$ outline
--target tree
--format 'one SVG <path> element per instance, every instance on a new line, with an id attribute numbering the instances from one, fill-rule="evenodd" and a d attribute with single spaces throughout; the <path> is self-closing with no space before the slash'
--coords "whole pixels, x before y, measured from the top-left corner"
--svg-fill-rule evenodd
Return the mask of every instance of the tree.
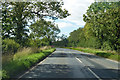
<path id="1" fill-rule="evenodd" d="M 31 35 L 35 36 L 33 37 L 34 41 L 36 38 L 42 39 L 46 39 L 46 37 L 49 44 L 50 46 L 52 42 L 52 39 L 54 42 L 53 38 L 54 39 L 60 31 L 58 27 L 58 26 L 53 23 L 49 21 L 45 21 L 43 18 L 42 20 L 40 20 L 30 26 L 31 31 L 32 31 Z"/>
<path id="2" fill-rule="evenodd" d="M 64 9 L 64 11 L 62 8 L 63 2 L 32 2 L 34 3 L 30 2 L 4 2 L 3 4 L 2 2 L 4 12 L 3 10 L 2 14 L 4 15 L 7 15 L 7 19 L 6 16 L 3 16 L 2 20 L 3 19 L 2 23 L 4 27 L 3 26 L 3 30 L 2 33 L 4 39 L 5 37 L 6 36 L 11 37 L 11 36 L 15 38 L 16 41 L 22 45 L 25 44 L 26 39 L 27 41 L 29 29 L 25 27 L 28 26 L 28 22 L 30 22 L 30 20 L 34 20 L 32 21 L 35 22 L 37 17 L 37 19 L 41 19 L 47 16 L 48 16 L 55 20 L 59 18 L 61 18 L 61 19 L 66 17 L 70 15 L 69 14 L 68 11 Z"/>
<path id="3" fill-rule="evenodd" d="M 1 32 L 2 36 L 2 39 L 9 38 L 10 38 L 11 34 L 12 34 L 13 30 L 12 31 L 14 24 L 13 26 L 12 18 L 11 16 L 10 18 L 11 14 L 10 8 L 7 2 L 5 3 L 3 3 L 2 6 L 2 28 Z"/>
<path id="4" fill-rule="evenodd" d="M 80 41 L 85 41 L 84 34 L 83 36 L 84 32 L 83 34 L 83 28 L 78 28 L 80 29 L 75 30 L 72 32 L 71 32 L 69 37 L 68 38 L 70 44 L 68 45 L 74 46 L 78 46 L 78 43 L 82 42 Z"/>
<path id="5" fill-rule="evenodd" d="M 84 19 L 85 22 L 89 23 L 90 27 L 91 25 L 92 30 L 95 35 L 95 37 L 97 37 L 101 43 L 101 48 L 104 48 L 104 50 L 106 45 L 106 49 L 110 49 L 113 50 L 111 49 L 119 50 L 119 48 L 118 48 L 120 44 L 118 43 L 119 37 L 120 39 L 119 34 L 120 34 L 119 30 L 120 32 L 119 27 L 120 27 L 119 23 L 120 19 L 119 18 L 120 14 L 119 16 L 120 12 L 120 2 L 111 3 L 109 2 L 96 2 L 92 4 L 91 5 L 87 11 L 87 13 L 83 15 Z"/>
<path id="6" fill-rule="evenodd" d="M 57 36 L 57 41 L 56 41 L 51 44 L 58 47 L 67 47 L 68 45 L 68 40 L 66 35 L 62 34 L 61 36 Z"/>

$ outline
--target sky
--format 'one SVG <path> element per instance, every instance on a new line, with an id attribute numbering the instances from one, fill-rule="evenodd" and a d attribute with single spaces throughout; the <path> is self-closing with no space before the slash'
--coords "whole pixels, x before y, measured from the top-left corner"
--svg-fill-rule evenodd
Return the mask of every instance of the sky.
<path id="1" fill-rule="evenodd" d="M 93 4 L 94 0 L 63 0 L 64 3 L 63 8 L 67 10 L 68 10 L 68 11 L 71 15 L 66 18 L 62 19 L 59 19 L 54 22 L 57 24 L 58 24 L 58 26 L 61 31 L 62 32 L 58 35 L 66 34 L 65 35 L 69 36 L 69 33 L 79 28 L 80 27 L 84 27 L 85 23 L 83 20 L 83 14 L 87 13 L 86 12 L 86 11 L 91 4 L 92 2 Z"/>

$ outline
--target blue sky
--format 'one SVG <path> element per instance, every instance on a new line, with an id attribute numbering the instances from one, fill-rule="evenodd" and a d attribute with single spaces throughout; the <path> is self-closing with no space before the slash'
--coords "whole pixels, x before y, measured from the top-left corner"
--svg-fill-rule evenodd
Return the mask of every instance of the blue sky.
<path id="1" fill-rule="evenodd" d="M 85 23 L 83 20 L 83 14 L 85 14 L 87 9 L 88 9 L 88 7 L 95 1 L 93 0 L 63 0 L 64 4 L 62 7 L 64 9 L 68 10 L 68 11 L 71 15 L 66 18 L 62 19 L 57 19 L 55 22 L 55 24 L 57 24 L 61 32 L 60 31 L 59 35 L 60 37 L 63 33 L 64 34 L 68 36 L 69 36 L 69 33 L 79 28 L 80 27 L 84 27 Z M 44 18 L 48 21 L 54 21 L 48 18 Z"/>
<path id="2" fill-rule="evenodd" d="M 54 22 L 57 24 L 58 24 L 58 26 L 61 31 L 59 35 L 65 34 L 65 35 L 69 36 L 69 33 L 76 29 L 78 29 L 80 27 L 85 27 L 83 25 L 79 25 L 71 21 L 61 20 L 59 19 Z"/>
<path id="3" fill-rule="evenodd" d="M 90 4 L 94 2 L 94 0 L 63 0 L 64 3 L 63 8 L 64 9 L 68 10 L 68 11 L 71 15 L 66 18 L 62 19 L 59 19 L 54 22 L 59 25 L 57 26 L 60 28 L 61 32 L 59 35 L 65 34 L 65 35 L 69 36 L 69 33 L 79 28 L 80 27 L 84 27 L 85 23 L 83 20 L 83 13 L 84 15 L 86 11 L 90 5 Z"/>

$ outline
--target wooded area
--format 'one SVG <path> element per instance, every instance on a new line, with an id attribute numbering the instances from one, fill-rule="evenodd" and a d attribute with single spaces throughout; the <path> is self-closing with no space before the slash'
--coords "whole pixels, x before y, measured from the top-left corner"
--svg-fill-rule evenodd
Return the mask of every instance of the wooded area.
<path id="1" fill-rule="evenodd" d="M 66 37 L 67 41 L 65 39 L 63 40 L 63 44 L 66 44 L 66 41 L 69 48 L 69 46 L 72 47 L 83 47 L 99 49 L 106 50 L 114 50 L 119 52 L 120 48 L 120 2 L 96 2 L 92 3 L 89 7 L 87 11 L 83 16 L 83 19 L 86 23 L 84 27 L 85 28 L 80 28 L 71 32 L 69 37 L 67 39 Z M 59 41 L 58 44 L 60 43 Z"/>
<path id="2" fill-rule="evenodd" d="M 67 10 L 64 9 L 63 11 L 62 7 L 63 3 L 62 1 L 60 2 L 6 2 L 2 3 L 2 38 L 3 42 L 2 44 L 3 54 L 7 54 L 14 53 L 19 49 L 17 48 L 24 47 L 39 47 L 49 45 L 51 45 L 51 42 L 55 41 L 57 34 L 60 33 L 60 29 L 58 27 L 54 22 L 46 21 L 45 18 L 50 18 L 54 20 L 58 19 L 58 18 L 62 19 L 70 15 Z"/>

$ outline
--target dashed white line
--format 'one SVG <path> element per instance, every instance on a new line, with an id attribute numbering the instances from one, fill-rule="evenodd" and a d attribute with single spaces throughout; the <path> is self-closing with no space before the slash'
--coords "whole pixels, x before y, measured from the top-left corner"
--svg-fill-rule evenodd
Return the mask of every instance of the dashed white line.
<path id="1" fill-rule="evenodd" d="M 76 57 L 75 57 L 78 61 L 82 63 L 82 61 Z"/>
<path id="2" fill-rule="evenodd" d="M 100 80 L 101 80 L 99 76 L 97 76 L 88 66 L 87 68 L 94 76 Z M 76 57 L 75 58 L 81 63 L 83 63 L 81 60 Z M 85 66 L 84 63 L 83 65 Z"/>
<path id="3" fill-rule="evenodd" d="M 88 69 L 96 78 L 100 79 L 100 77 L 95 74 L 89 67 Z"/>

